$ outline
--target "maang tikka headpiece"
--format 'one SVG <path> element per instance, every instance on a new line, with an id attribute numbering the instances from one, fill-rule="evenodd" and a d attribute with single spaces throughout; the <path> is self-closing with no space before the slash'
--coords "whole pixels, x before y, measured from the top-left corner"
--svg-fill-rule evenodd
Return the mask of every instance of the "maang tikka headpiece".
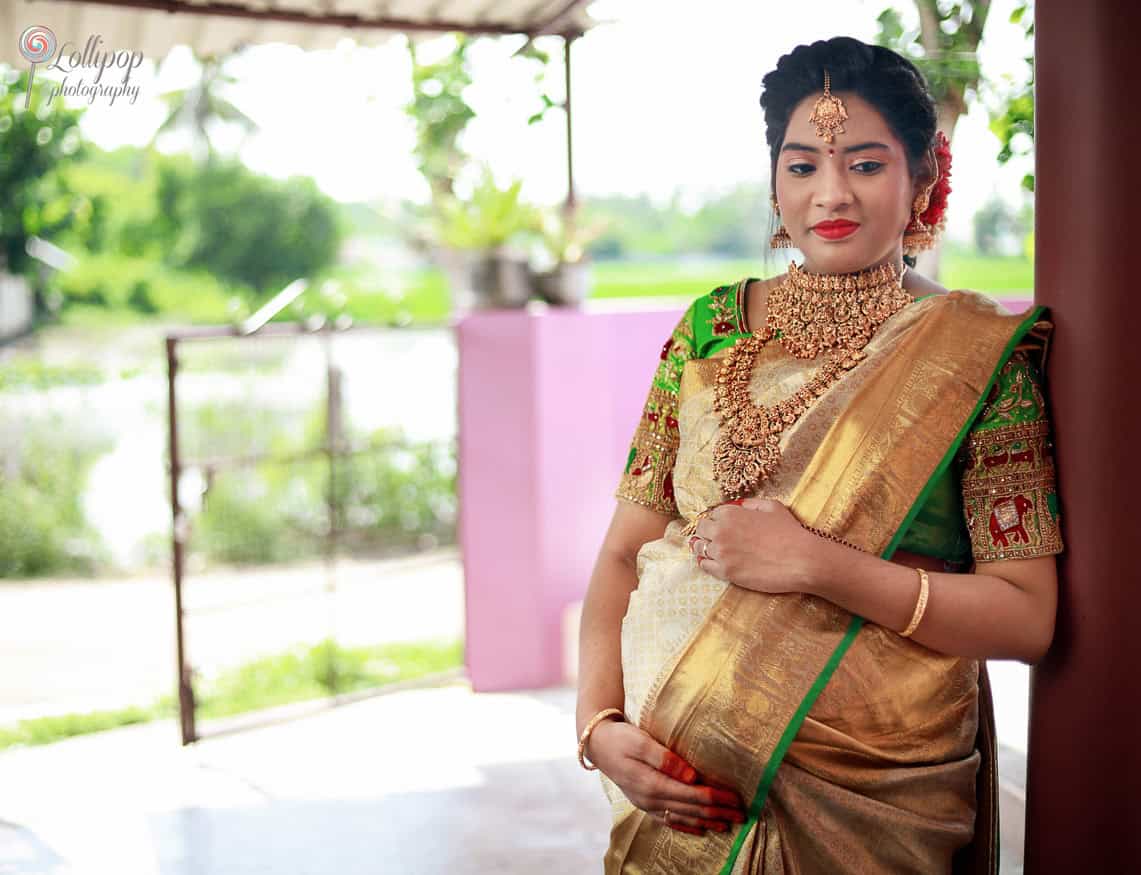
<path id="1" fill-rule="evenodd" d="M 834 142 L 835 134 L 844 132 L 842 122 L 847 119 L 848 115 L 841 100 L 830 93 L 830 78 L 827 69 L 824 69 L 824 91 L 822 96 L 815 102 L 812 115 L 809 121 L 816 125 L 816 134 L 830 144 Z"/>

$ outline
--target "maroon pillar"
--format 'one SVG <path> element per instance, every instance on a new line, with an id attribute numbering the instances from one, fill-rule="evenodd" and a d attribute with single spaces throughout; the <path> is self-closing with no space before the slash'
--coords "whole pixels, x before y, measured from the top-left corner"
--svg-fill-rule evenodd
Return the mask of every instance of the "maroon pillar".
<path id="1" fill-rule="evenodd" d="M 1141 871 L 1141 435 L 1138 412 L 1141 402 L 1141 186 L 1141 8 L 1134 0 L 1038 0 L 1036 7 L 1037 108 L 1036 301 L 1051 308 L 1056 327 L 1047 369 L 1055 432 L 1065 553 L 1060 558 L 1060 599 L 1055 644 L 1032 678 L 1025 869 L 1028 874 Z"/>

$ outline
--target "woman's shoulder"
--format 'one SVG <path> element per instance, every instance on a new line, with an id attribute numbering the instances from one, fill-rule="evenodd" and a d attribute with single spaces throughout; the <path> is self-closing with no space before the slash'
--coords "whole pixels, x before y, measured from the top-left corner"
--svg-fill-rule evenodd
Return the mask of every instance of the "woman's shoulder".
<path id="1" fill-rule="evenodd" d="M 705 357 L 711 349 L 729 339 L 733 339 L 748 333 L 748 320 L 746 312 L 746 289 L 757 280 L 752 277 L 745 277 L 718 285 L 694 299 L 687 313 L 693 332 L 696 357 Z"/>

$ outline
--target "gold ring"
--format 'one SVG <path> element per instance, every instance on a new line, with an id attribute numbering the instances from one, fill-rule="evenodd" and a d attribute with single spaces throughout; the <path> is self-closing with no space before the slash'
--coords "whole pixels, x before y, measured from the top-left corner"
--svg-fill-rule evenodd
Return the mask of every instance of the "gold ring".
<path id="1" fill-rule="evenodd" d="M 663 820 L 668 824 L 669 820 L 670 812 L 669 808 L 663 810 Z"/>
<path id="2" fill-rule="evenodd" d="M 700 559 L 708 559 L 708 547 L 711 542 L 707 539 L 702 539 L 701 555 Z"/>

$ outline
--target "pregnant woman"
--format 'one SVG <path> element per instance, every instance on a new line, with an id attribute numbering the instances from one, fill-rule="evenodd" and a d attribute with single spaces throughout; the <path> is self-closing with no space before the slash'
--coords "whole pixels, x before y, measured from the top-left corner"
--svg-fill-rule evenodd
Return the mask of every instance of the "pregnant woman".
<path id="1" fill-rule="evenodd" d="M 1041 307 L 1013 316 L 984 293 L 945 289 L 910 268 L 916 253 L 933 245 L 947 202 L 950 156 L 925 81 L 912 63 L 888 49 L 839 38 L 795 48 L 764 78 L 762 94 L 778 227 L 772 246 L 798 248 L 804 259 L 769 280 L 746 277 L 696 299 L 666 342 L 618 491 L 618 503 L 584 603 L 580 644 L 579 753 L 584 766 L 600 770 L 614 816 L 606 873 L 928 873 L 997 871 L 997 829 L 993 722 L 985 659 L 1040 660 L 1052 641 L 1056 600 L 1055 555 L 1063 550 L 1042 374 L 1051 325 Z"/>

